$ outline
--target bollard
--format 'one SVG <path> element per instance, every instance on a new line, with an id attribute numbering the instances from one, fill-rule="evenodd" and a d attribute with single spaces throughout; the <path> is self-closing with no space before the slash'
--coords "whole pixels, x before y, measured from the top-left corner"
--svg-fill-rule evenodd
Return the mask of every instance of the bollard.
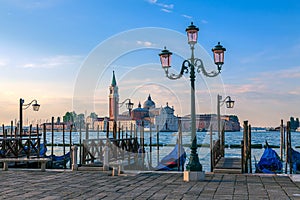
<path id="1" fill-rule="evenodd" d="M 72 151 L 72 171 L 77 171 L 78 170 L 77 159 L 78 147 L 77 146 L 73 146 L 71 147 Z"/>
<path id="2" fill-rule="evenodd" d="M 113 167 L 112 172 L 112 176 L 118 176 L 118 168 L 117 167 Z"/>
<path id="3" fill-rule="evenodd" d="M 124 170 L 123 164 L 121 159 L 121 161 L 119 162 L 118 169 L 118 175 L 122 174 Z"/>
<path id="4" fill-rule="evenodd" d="M 108 171 L 109 169 L 109 148 L 110 147 L 106 146 L 104 148 L 104 159 L 103 159 L 104 161 L 103 165 L 103 169 L 104 171 Z"/>

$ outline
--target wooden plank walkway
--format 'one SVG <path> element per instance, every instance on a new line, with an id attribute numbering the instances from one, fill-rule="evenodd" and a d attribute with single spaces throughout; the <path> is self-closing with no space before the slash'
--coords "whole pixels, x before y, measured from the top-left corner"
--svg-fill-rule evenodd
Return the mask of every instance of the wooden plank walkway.
<path id="1" fill-rule="evenodd" d="M 233 174 L 240 174 L 242 172 L 241 163 L 241 158 L 234 158 L 226 157 L 228 158 L 222 157 L 218 162 L 215 167 L 213 171 L 215 173 Z"/>

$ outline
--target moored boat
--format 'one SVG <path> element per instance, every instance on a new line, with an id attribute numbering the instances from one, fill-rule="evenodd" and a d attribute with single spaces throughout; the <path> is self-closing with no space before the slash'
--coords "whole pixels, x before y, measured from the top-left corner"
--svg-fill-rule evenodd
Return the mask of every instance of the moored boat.
<path id="1" fill-rule="evenodd" d="M 160 171 L 167 171 L 178 170 L 178 166 L 180 169 L 180 166 L 184 166 L 184 165 L 186 158 L 186 153 L 182 145 L 180 145 L 177 143 L 174 148 L 169 154 L 162 158 L 162 159 L 155 168 L 155 170 Z"/>
<path id="2" fill-rule="evenodd" d="M 70 152 L 69 152 L 61 156 L 52 155 L 46 156 L 44 157 L 49 158 L 52 160 L 47 163 L 47 168 L 59 169 L 64 168 L 65 165 L 69 162 L 71 158 L 70 156 Z"/>
<path id="3" fill-rule="evenodd" d="M 282 170 L 283 166 L 279 156 L 278 155 L 275 150 L 274 150 L 270 147 L 269 146 L 267 142 L 266 141 L 266 146 L 264 152 L 261 157 L 259 162 L 257 164 L 255 160 L 256 173 L 265 173 L 269 174 L 282 173 Z"/>
<path id="4" fill-rule="evenodd" d="M 291 161 L 292 165 L 292 169 L 293 173 L 298 174 L 300 174 L 300 153 L 292 148 L 291 149 L 292 160 Z"/>

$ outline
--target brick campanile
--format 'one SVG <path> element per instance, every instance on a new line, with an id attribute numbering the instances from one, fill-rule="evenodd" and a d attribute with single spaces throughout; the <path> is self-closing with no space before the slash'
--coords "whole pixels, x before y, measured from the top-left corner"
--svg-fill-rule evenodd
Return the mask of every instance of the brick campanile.
<path id="1" fill-rule="evenodd" d="M 118 103 L 119 105 L 119 99 L 118 88 L 116 80 L 114 70 L 113 73 L 112 82 L 109 88 L 109 116 L 110 120 L 112 120 L 117 121 L 117 117 L 119 114 L 119 108 Z"/>

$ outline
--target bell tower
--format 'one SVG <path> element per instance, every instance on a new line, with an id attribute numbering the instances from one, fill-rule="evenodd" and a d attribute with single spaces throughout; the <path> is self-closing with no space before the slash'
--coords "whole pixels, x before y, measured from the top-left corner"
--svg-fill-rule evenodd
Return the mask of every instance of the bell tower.
<path id="1" fill-rule="evenodd" d="M 118 88 L 116 80 L 114 71 L 113 70 L 113 75 L 111 84 L 109 88 L 109 119 L 112 120 L 117 121 L 117 117 L 119 114 L 119 99 Z"/>

